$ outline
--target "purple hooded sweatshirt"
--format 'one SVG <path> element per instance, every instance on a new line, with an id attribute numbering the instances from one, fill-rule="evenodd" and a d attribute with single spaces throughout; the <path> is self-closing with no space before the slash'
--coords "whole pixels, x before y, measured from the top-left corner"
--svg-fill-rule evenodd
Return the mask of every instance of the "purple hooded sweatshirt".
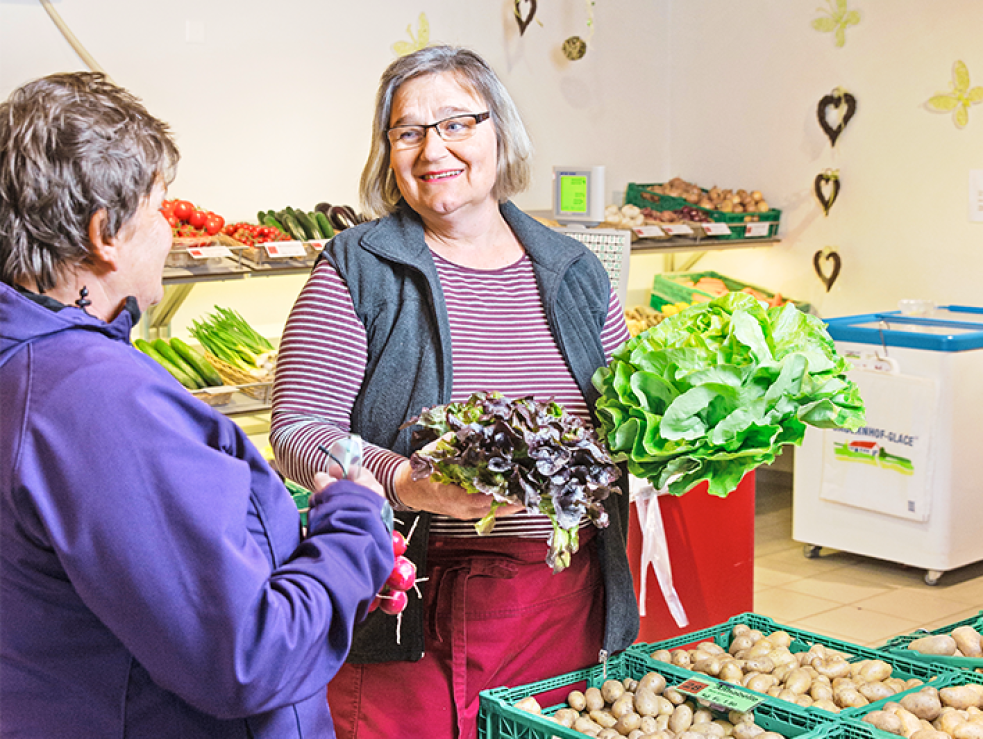
<path id="1" fill-rule="evenodd" d="M 304 539 L 295 503 L 273 471 L 235 423 L 193 397 L 160 366 L 128 343 L 136 312 L 134 300 L 109 325 L 75 307 L 53 310 L 0 283 L 0 736 L 219 739 L 227 737 L 334 737 L 324 689 L 348 654 L 354 623 L 361 618 L 393 567 L 392 540 L 381 518 L 382 498 L 347 480 L 330 486 L 310 514 L 308 535 Z"/>

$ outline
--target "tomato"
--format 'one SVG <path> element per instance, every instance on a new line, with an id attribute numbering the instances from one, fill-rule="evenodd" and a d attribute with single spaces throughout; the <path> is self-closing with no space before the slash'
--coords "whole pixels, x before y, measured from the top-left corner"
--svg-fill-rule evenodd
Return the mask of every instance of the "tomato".
<path id="1" fill-rule="evenodd" d="M 180 223 L 179 219 L 172 213 L 165 213 L 165 217 L 167 221 L 172 228 L 177 228 Z"/>
<path id="2" fill-rule="evenodd" d="M 195 210 L 193 204 L 185 200 L 175 202 L 173 211 L 174 215 L 181 220 L 187 221 Z"/>
<path id="3" fill-rule="evenodd" d="M 225 223 L 224 218 L 215 214 L 211 214 L 206 219 L 204 227 L 206 232 L 210 235 L 215 235 L 222 229 Z"/>
<path id="4" fill-rule="evenodd" d="M 189 224 L 196 228 L 204 228 L 207 217 L 207 212 L 196 208 L 187 219 Z"/>

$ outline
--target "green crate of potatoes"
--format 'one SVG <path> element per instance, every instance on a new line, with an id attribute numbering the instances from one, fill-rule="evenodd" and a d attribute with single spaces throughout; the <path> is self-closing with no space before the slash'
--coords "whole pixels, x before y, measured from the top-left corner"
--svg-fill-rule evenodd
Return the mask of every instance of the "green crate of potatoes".
<path id="1" fill-rule="evenodd" d="M 655 274 L 650 294 L 650 306 L 658 310 L 667 304 L 705 302 L 719 296 L 723 290 L 730 292 L 747 292 L 770 303 L 783 304 L 789 300 L 767 289 L 737 280 L 713 271 Z M 791 300 L 796 307 L 804 312 L 811 312 L 812 308 L 810 304 L 802 301 Z M 701 290 L 701 281 L 713 286 Z"/>
<path id="2" fill-rule="evenodd" d="M 569 707 L 564 698 L 574 689 L 586 693 L 588 688 L 603 688 L 607 681 L 620 681 L 623 688 L 625 679 L 639 681 L 649 672 L 661 675 L 667 688 L 678 686 L 692 677 L 691 673 L 663 664 L 654 664 L 639 655 L 625 652 L 607 661 L 606 665 L 600 665 L 515 688 L 497 688 L 481 692 L 478 725 L 478 739 L 583 739 L 584 734 L 556 721 L 562 718 L 571 719 L 570 714 L 560 712 Z M 769 698 L 765 698 L 750 711 L 755 724 L 767 731 L 773 731 L 789 739 L 819 739 L 830 736 L 837 726 L 835 719 L 809 713 Z M 531 698 L 535 699 L 542 710 L 535 714 L 516 705 Z M 727 720 L 727 713 L 715 712 L 713 718 Z"/>
<path id="3" fill-rule="evenodd" d="M 881 705 L 904 694 L 935 683 L 956 671 L 950 667 L 928 663 L 779 624 L 767 617 L 752 613 L 746 613 L 734 617 L 721 624 L 661 642 L 634 644 L 627 651 L 653 659 L 672 659 L 683 663 L 683 655 L 696 650 L 698 643 L 711 643 L 727 654 L 733 654 L 732 644 L 734 640 L 753 632 L 748 638 L 768 637 L 773 648 L 787 641 L 787 650 L 794 655 L 805 653 L 817 654 L 823 661 L 820 665 L 809 659 L 809 664 L 835 675 L 837 670 L 841 670 L 839 656 L 849 664 L 850 675 L 855 671 L 870 679 L 869 683 L 883 683 L 883 687 L 871 688 L 870 698 L 862 697 L 869 705 Z M 852 705 L 852 701 L 835 702 L 834 706 L 800 706 L 805 712 L 846 717 L 868 706 Z M 786 671 L 780 685 L 791 689 L 798 699 L 801 681 Z M 708 663 L 691 661 L 685 668 L 701 675 L 703 669 L 715 669 Z M 733 679 L 725 669 L 717 673 L 725 679 L 743 680 L 748 677 L 748 672 Z M 767 694 L 766 686 L 759 682 L 759 692 Z M 887 672 L 886 676 L 873 679 L 879 672 Z M 874 697 L 882 691 L 884 697 Z M 751 685 L 747 688 L 751 690 L 758 686 Z M 786 636 L 780 637 L 776 632 L 781 632 Z M 893 691 L 888 695 L 886 687 Z M 791 685 L 793 678 L 797 684 Z"/>
<path id="4" fill-rule="evenodd" d="M 930 631 L 926 630 L 920 630 L 911 634 L 895 637 L 890 640 L 880 649 L 910 659 L 943 665 L 962 670 L 983 671 L 983 657 L 977 657 L 936 654 L 925 654 L 910 648 L 911 643 L 924 637 L 950 635 L 955 629 L 960 629 L 964 632 L 968 629 L 974 630 L 979 634 L 983 634 L 983 610 L 976 615 Z M 960 634 L 961 638 L 971 637 L 971 632 Z M 983 648 L 983 638 L 979 643 Z"/>

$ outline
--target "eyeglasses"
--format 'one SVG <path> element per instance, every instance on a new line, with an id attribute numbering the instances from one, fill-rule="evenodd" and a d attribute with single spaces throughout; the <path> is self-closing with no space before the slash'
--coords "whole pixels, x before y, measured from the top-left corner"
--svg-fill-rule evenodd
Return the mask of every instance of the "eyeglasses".
<path id="1" fill-rule="evenodd" d="M 478 124 L 490 118 L 490 111 L 479 113 L 462 114 L 449 117 L 431 124 L 421 125 L 402 125 L 393 127 L 387 130 L 387 135 L 393 149 L 400 150 L 411 149 L 421 146 L 424 142 L 429 129 L 434 129 L 442 140 L 453 142 L 466 140 L 472 136 Z"/>

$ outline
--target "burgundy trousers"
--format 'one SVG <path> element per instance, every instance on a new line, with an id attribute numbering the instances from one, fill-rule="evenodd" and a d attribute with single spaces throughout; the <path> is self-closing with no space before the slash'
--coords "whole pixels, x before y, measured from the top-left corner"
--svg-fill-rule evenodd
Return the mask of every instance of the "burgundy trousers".
<path id="1" fill-rule="evenodd" d="M 567 569 L 555 575 L 545 563 L 546 542 L 514 537 L 467 539 L 434 536 L 429 544 L 425 613 L 425 656 L 419 661 L 370 664 L 346 664 L 328 686 L 328 700 L 339 739 L 474 739 L 481 690 L 498 687 L 515 687 L 597 664 L 604 631 L 604 595 L 598 564 L 593 526 L 580 530 L 581 546 Z M 545 698 L 544 707 L 564 700 L 564 690 Z"/>

